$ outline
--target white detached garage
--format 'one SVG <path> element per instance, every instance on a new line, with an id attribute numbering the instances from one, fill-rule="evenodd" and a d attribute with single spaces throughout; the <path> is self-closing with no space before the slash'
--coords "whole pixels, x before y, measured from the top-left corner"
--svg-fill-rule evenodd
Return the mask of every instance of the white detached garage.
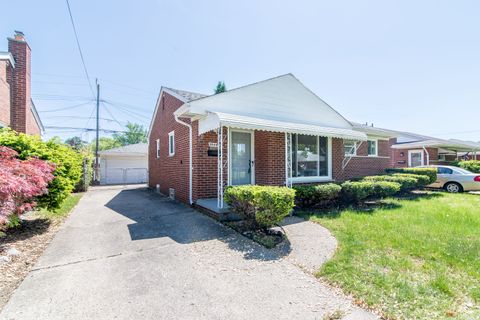
<path id="1" fill-rule="evenodd" d="M 110 149 L 99 152 L 100 160 L 100 185 L 119 184 L 131 184 L 146 183 L 148 175 L 148 158 L 147 154 L 148 150 L 148 145 L 145 143 L 141 143 Z"/>

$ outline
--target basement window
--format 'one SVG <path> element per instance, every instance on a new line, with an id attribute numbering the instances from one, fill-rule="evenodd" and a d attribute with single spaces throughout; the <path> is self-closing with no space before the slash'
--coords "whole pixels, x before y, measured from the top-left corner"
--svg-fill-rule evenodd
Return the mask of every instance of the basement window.
<path id="1" fill-rule="evenodd" d="M 172 131 L 168 134 L 169 148 L 169 156 L 173 156 L 175 153 L 175 146 L 174 131 Z"/>

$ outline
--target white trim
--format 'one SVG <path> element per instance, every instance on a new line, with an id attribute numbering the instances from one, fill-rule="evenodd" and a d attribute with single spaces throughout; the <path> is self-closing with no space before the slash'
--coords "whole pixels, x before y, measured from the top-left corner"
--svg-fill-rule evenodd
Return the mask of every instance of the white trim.
<path id="1" fill-rule="evenodd" d="M 231 143 L 232 139 L 232 132 L 237 132 L 250 133 L 251 135 L 251 155 L 250 153 L 251 161 L 251 180 L 250 184 L 253 185 L 255 184 L 255 154 L 254 135 L 254 131 L 252 130 L 246 130 L 229 128 L 228 133 L 228 144 L 227 148 L 228 160 L 228 185 L 231 186 L 232 184 L 231 178 L 232 176 L 232 156 L 231 147 L 233 144 Z"/>
<path id="2" fill-rule="evenodd" d="M 328 168 L 327 176 L 319 176 L 297 177 L 292 177 L 290 181 L 292 183 L 309 183 L 318 182 L 333 181 L 333 170 L 332 165 L 333 161 L 332 138 L 326 136 L 327 140 L 327 164 Z M 319 153 L 319 138 L 323 136 L 317 136 L 317 149 Z M 320 170 L 320 166 L 318 161 L 318 171 Z M 292 152 L 297 152 L 293 149 L 292 147 Z M 292 162 L 292 167 L 294 165 Z M 298 146 L 298 143 L 295 144 Z M 298 140 L 298 134 L 297 137 Z"/>
<path id="3" fill-rule="evenodd" d="M 370 157 L 378 157 L 378 139 L 372 138 L 368 138 L 367 143 L 367 155 Z M 370 154 L 369 142 L 375 142 L 375 154 Z"/>
<path id="4" fill-rule="evenodd" d="M 357 142 L 356 140 L 348 139 L 343 139 L 343 145 L 344 153 L 344 157 L 350 157 L 357 156 L 357 151 L 358 147 L 357 146 Z M 345 141 L 348 141 L 353 142 L 354 146 L 353 147 L 353 153 L 346 153 L 345 150 Z"/>
<path id="5" fill-rule="evenodd" d="M 170 157 L 175 155 L 175 133 L 176 132 L 172 131 L 168 133 L 168 152 Z"/>
<path id="6" fill-rule="evenodd" d="M 159 159 L 160 157 L 160 139 L 156 139 L 156 159 Z"/>
<path id="7" fill-rule="evenodd" d="M 11 53 L 9 52 L 0 52 L 0 60 L 8 60 L 13 68 L 15 68 L 15 61 Z"/>
<path id="8" fill-rule="evenodd" d="M 411 154 L 420 153 L 421 155 L 421 165 L 424 165 L 424 151 L 421 149 L 417 149 L 415 150 L 408 150 L 408 166 L 411 167 L 412 167 L 411 162 Z"/>

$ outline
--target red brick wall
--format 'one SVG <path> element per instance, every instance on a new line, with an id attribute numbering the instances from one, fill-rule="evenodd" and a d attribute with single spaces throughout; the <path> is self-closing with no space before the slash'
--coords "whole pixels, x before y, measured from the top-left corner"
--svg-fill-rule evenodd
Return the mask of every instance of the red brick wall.
<path id="1" fill-rule="evenodd" d="M 254 161 L 255 171 L 255 183 L 258 185 L 285 185 L 285 133 L 278 133 L 263 131 L 254 131 L 255 157 Z"/>
<path id="2" fill-rule="evenodd" d="M 168 195 L 170 187 L 175 189 L 176 197 L 180 201 L 188 203 L 189 194 L 189 141 L 188 128 L 175 121 L 173 113 L 184 103 L 166 92 L 160 100 L 156 116 L 149 139 L 149 183 L 150 187 L 155 188 L 159 183 L 161 192 Z M 175 156 L 169 156 L 168 143 L 168 135 L 170 131 L 175 131 Z M 160 138 L 160 158 L 156 159 L 156 140 Z"/>
<path id="3" fill-rule="evenodd" d="M 391 155 L 391 166 L 400 168 L 403 167 L 408 167 L 408 154 L 409 150 L 422 150 L 422 148 L 416 148 L 414 149 L 390 149 Z M 431 164 L 435 163 L 438 159 L 438 148 L 426 148 L 428 152 Z M 424 150 L 424 161 L 426 166 L 427 154 Z M 396 139 L 391 139 L 390 143 L 391 145 L 396 143 Z"/>
<path id="4" fill-rule="evenodd" d="M 7 68 L 9 68 L 9 61 L 0 61 L 0 123 L 5 125 L 10 126 L 10 86 L 7 81 Z"/>

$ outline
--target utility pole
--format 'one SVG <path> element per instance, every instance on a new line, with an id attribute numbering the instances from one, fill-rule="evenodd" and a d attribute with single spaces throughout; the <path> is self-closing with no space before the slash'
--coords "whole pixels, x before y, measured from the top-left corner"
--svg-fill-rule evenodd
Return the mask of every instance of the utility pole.
<path id="1" fill-rule="evenodd" d="M 98 82 L 98 79 L 96 79 L 97 98 L 96 101 L 96 133 L 95 154 L 95 179 L 94 184 L 98 185 L 100 181 L 99 176 L 99 153 L 98 155 L 99 147 L 99 104 L 100 98 L 99 100 L 100 90 L 100 86 Z"/>

